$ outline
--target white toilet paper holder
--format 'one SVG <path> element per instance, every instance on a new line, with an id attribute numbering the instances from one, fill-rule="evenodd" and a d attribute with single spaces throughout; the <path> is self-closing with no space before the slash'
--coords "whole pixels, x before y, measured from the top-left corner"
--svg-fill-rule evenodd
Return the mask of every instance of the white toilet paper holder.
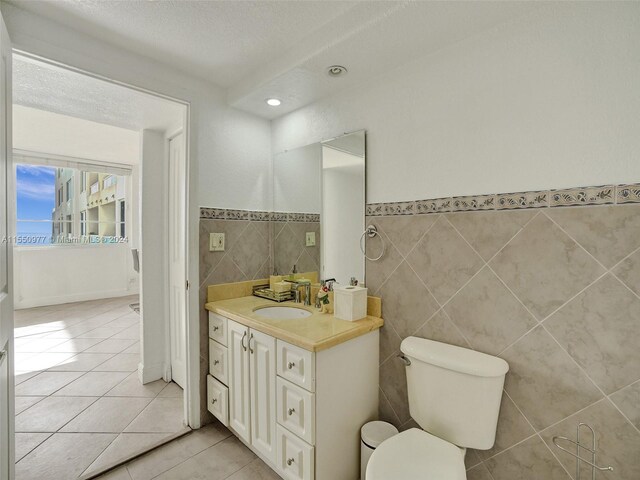
<path id="1" fill-rule="evenodd" d="M 563 436 L 554 436 L 552 440 L 555 446 L 561 450 L 571 455 L 576 458 L 576 474 L 575 479 L 580 480 L 581 468 L 581 462 L 584 462 L 592 467 L 592 480 L 596 480 L 596 471 L 613 471 L 613 466 L 608 466 L 604 467 L 596 465 L 596 435 L 594 430 L 590 425 L 580 422 L 576 429 L 576 439 L 575 441 Z M 581 427 L 586 427 L 591 433 L 591 437 L 592 439 L 590 448 L 580 442 L 580 433 Z M 575 453 L 558 444 L 560 440 L 566 441 L 576 446 L 576 450 Z M 591 461 L 585 459 L 580 456 L 582 448 L 591 454 Z"/>

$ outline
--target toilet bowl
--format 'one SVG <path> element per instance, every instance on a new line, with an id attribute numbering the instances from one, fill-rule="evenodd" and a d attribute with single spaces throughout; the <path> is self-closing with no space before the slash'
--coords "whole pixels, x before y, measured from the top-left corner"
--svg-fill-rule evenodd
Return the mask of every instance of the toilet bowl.
<path id="1" fill-rule="evenodd" d="M 483 450 L 493 448 L 504 380 L 509 367 L 503 359 L 468 349 L 416 337 L 408 337 L 400 344 L 406 368 L 409 409 L 411 416 L 423 430 L 413 428 L 392 437 L 384 442 L 373 452 L 366 471 L 366 480 L 466 480 L 464 460 L 465 448 L 471 448 Z"/>

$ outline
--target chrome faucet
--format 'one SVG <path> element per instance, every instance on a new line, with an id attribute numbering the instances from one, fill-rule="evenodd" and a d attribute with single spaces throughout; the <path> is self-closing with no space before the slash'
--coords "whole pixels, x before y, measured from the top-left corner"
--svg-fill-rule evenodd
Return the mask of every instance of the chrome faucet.
<path id="1" fill-rule="evenodd" d="M 303 282 L 298 284 L 299 286 L 303 286 L 305 295 L 304 304 L 306 306 L 310 306 L 311 304 L 311 283 L 309 282 Z M 299 299 L 297 303 L 300 303 Z"/>

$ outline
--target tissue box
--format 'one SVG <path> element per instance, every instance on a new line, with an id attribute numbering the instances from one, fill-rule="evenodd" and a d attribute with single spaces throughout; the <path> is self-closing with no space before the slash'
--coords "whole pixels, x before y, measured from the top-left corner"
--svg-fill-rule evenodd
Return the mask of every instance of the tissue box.
<path id="1" fill-rule="evenodd" d="M 367 316 L 367 288 L 358 286 L 346 286 L 334 285 L 334 316 L 339 319 L 351 321 L 359 320 Z"/>

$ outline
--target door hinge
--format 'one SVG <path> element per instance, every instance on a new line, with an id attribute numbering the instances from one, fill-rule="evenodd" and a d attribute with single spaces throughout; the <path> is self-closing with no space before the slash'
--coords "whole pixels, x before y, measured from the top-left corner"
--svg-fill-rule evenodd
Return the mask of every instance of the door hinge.
<path id="1" fill-rule="evenodd" d="M 186 282 L 186 290 L 189 290 L 190 284 L 188 280 Z"/>

